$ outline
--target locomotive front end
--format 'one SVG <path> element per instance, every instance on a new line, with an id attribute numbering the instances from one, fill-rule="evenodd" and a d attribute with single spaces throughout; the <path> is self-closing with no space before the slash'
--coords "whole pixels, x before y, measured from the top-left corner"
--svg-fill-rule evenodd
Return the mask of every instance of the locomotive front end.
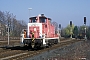
<path id="1" fill-rule="evenodd" d="M 43 40 L 42 34 L 43 36 L 42 31 L 42 23 L 39 23 L 39 21 L 38 17 L 31 17 L 30 20 L 29 24 L 28 22 L 27 30 L 25 35 L 26 35 L 28 36 L 24 37 L 23 43 L 29 46 L 34 47 L 41 47 L 45 41 L 41 41 Z"/>
<path id="2" fill-rule="evenodd" d="M 35 38 L 35 39 L 43 37 L 42 36 L 42 24 L 40 23 L 28 23 L 28 29 L 27 34 L 28 38 Z"/>

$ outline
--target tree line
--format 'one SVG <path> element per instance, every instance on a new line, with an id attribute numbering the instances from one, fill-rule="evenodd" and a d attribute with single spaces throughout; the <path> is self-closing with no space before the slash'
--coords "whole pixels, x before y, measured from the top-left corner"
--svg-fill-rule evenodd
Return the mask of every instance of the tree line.
<path id="1" fill-rule="evenodd" d="M 0 36 L 7 36 L 7 30 L 6 25 L 9 26 L 10 30 L 9 34 L 10 32 L 10 36 L 15 37 L 19 37 L 21 33 L 22 30 L 25 29 L 26 29 L 27 25 L 24 20 L 17 20 L 15 15 L 12 13 L 5 11 L 7 12 L 4 12 L 0 11 Z M 64 28 L 61 28 L 61 36 L 63 37 L 70 38 L 71 33 L 73 37 L 76 38 L 84 38 L 85 34 L 85 25 L 79 26 L 74 26 L 74 23 L 71 28 L 70 25 L 66 25 L 68 26 Z M 90 26 L 86 26 L 86 35 L 89 40 L 90 38 Z M 58 23 L 54 22 L 51 23 L 55 26 L 55 33 L 57 33 L 58 27 Z M 71 31 L 72 28 L 72 33 Z"/>
<path id="2" fill-rule="evenodd" d="M 61 36 L 65 37 L 66 38 L 70 38 L 71 35 L 71 33 L 73 38 L 77 38 L 84 39 L 85 35 L 85 25 L 79 26 L 74 26 L 74 23 L 71 28 L 69 24 L 67 27 L 61 29 Z M 90 39 L 90 26 L 86 26 L 86 35 L 87 39 Z M 71 31 L 72 28 L 72 33 Z"/>
<path id="3" fill-rule="evenodd" d="M 26 24 L 24 20 L 17 20 L 15 15 L 12 13 L 5 11 L 7 12 L 4 12 L 0 11 L 0 36 L 7 36 L 7 30 L 6 25 L 10 27 L 9 28 L 10 32 L 9 30 L 10 36 L 14 36 L 17 37 L 15 36 L 19 37 L 22 30 L 22 29 L 26 29 Z"/>

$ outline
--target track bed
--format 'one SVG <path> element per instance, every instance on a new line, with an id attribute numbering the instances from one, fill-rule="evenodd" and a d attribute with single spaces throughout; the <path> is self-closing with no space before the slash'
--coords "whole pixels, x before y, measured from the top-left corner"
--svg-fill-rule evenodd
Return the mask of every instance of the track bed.
<path id="1" fill-rule="evenodd" d="M 68 40 L 62 40 L 61 43 L 53 45 L 52 47 L 42 49 L 38 49 L 32 50 L 31 48 L 31 50 L 27 47 L 18 46 L 10 47 L 6 47 L 0 48 L 0 54 L 1 52 L 0 56 L 1 60 L 5 59 L 10 60 L 16 59 L 17 60 L 21 60 L 32 57 L 36 55 L 40 54 L 46 51 L 49 51 L 55 49 L 59 47 L 65 46 L 79 41 L 81 40 L 73 40 L 75 39 L 71 40 L 70 39 Z M 29 51 L 28 52 L 28 50 L 29 50 Z"/>

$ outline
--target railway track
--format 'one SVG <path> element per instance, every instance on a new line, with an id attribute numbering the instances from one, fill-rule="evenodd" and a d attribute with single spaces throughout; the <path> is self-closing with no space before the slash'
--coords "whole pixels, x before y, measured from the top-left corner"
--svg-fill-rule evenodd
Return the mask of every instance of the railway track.
<path id="1" fill-rule="evenodd" d="M 21 43 L 20 42 L 19 38 L 17 41 L 17 39 L 15 40 L 11 40 L 10 38 L 9 44 L 12 45 L 19 43 L 17 44 Z M 3 46 L 8 44 L 8 40 L 0 40 L 0 46 Z M 67 40 L 69 39 L 61 38 L 61 41 Z"/>
<path id="2" fill-rule="evenodd" d="M 4 49 L 0 48 L 0 60 L 6 60 L 4 59 L 11 60 L 24 60 L 26 58 L 34 56 L 44 52 L 50 50 L 60 47 L 71 44 L 80 40 L 67 40 L 65 41 L 66 40 L 62 41 L 61 42 L 60 44 L 56 44 L 49 48 L 41 49 L 42 50 L 37 50 L 31 51 L 33 50 L 30 51 L 29 52 L 27 47 L 12 47 Z"/>
<path id="3" fill-rule="evenodd" d="M 20 44 L 20 40 L 10 40 L 9 42 L 9 46 L 10 45 Z M 8 41 L 4 40 L 5 41 L 0 41 L 0 46 L 4 46 L 8 45 Z"/>

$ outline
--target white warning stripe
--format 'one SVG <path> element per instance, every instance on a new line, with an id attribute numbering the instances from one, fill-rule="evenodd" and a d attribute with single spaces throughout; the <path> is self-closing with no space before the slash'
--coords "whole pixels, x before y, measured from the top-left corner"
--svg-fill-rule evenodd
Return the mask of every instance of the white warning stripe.
<path id="1" fill-rule="evenodd" d="M 3 60 L 15 57 L 26 54 L 28 53 L 22 53 L 20 54 L 15 55 L 2 58 L 0 58 L 0 60 Z"/>

